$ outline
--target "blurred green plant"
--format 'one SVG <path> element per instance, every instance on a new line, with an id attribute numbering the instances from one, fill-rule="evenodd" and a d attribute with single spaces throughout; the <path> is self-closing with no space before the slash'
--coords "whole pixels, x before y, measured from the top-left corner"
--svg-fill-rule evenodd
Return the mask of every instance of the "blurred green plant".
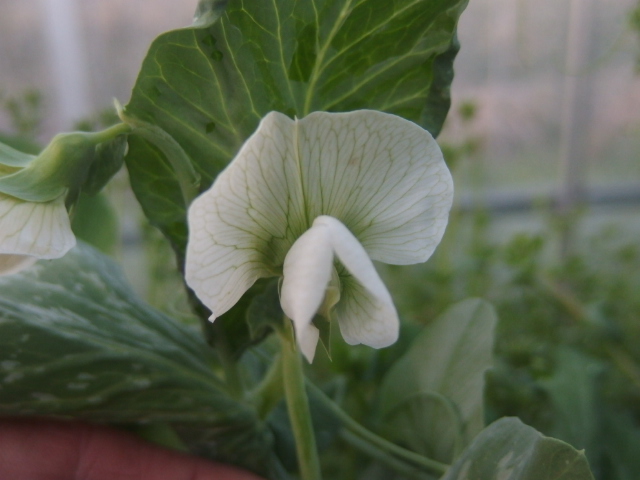
<path id="1" fill-rule="evenodd" d="M 622 227 L 610 227 L 586 240 L 581 248 L 565 259 L 555 260 L 550 253 L 556 240 L 551 227 L 541 234 L 516 234 L 505 242 L 489 241 L 490 217 L 481 209 L 467 218 L 455 217 L 459 223 L 449 233 L 459 232 L 443 240 L 457 245 L 453 250 L 440 249 L 431 263 L 412 269 L 410 281 L 406 269 L 401 273 L 394 266 L 388 269 L 389 283 L 398 285 L 393 293 L 399 308 L 413 322 L 427 324 L 450 303 L 471 296 L 483 296 L 495 305 L 499 319 L 496 335 L 496 361 L 486 380 L 487 421 L 514 414 L 543 433 L 566 441 L 579 449 L 585 449 L 595 476 L 603 480 L 633 480 L 640 471 L 638 456 L 625 442 L 640 439 L 640 300 L 637 295 L 640 285 L 640 246 L 624 239 Z"/>
<path id="2" fill-rule="evenodd" d="M 639 42 L 640 40 L 640 0 L 637 5 L 630 13 L 629 18 L 632 29 L 634 29 L 639 36 Z M 638 54 L 636 66 L 637 71 L 640 72 L 640 54 Z"/>
<path id="3" fill-rule="evenodd" d="M 44 100 L 42 92 L 36 89 L 31 88 L 25 90 L 19 95 L 0 97 L 0 100 L 3 110 L 7 111 L 13 132 L 17 136 L 28 138 L 36 138 L 41 131 L 44 109 Z"/>

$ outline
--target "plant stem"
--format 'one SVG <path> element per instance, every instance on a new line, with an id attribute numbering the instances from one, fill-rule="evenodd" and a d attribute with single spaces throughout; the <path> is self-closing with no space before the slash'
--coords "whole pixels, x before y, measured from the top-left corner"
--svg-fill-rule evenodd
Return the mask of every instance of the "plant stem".
<path id="1" fill-rule="evenodd" d="M 444 474 L 447 470 L 449 466 L 443 463 L 430 459 L 419 454 L 403 448 L 375 434 L 361 425 L 353 419 L 328 397 L 316 386 L 308 382 L 307 384 L 309 391 L 317 400 L 321 402 L 341 420 L 346 428 L 365 442 L 385 452 L 387 452 L 413 464 L 440 475 Z"/>
<path id="2" fill-rule="evenodd" d="M 282 349 L 283 373 L 283 379 L 286 401 L 295 441 L 300 474 L 302 480 L 321 480 L 321 475 L 320 467 L 308 400 L 305 388 L 305 380 L 302 369 L 302 359 L 296 345 L 290 320 L 285 317 L 285 328 L 280 333 Z"/>
<path id="3" fill-rule="evenodd" d="M 362 439 L 358 436 L 348 430 L 344 430 L 340 433 L 340 437 L 346 442 L 360 451 L 367 454 L 371 457 L 387 466 L 397 472 L 412 479 L 421 480 L 427 478 L 425 474 L 419 467 L 414 464 L 410 464 L 401 460 L 378 447 Z"/>
<path id="4" fill-rule="evenodd" d="M 252 393 L 252 402 L 255 406 L 259 418 L 264 419 L 270 414 L 282 398 L 283 394 L 283 365 L 282 356 L 278 355 L 275 359 L 265 377 L 258 387 Z"/>
<path id="5" fill-rule="evenodd" d="M 96 143 L 100 143 L 111 140 L 116 137 L 120 135 L 129 133 L 133 130 L 130 126 L 125 123 L 119 123 L 101 131 L 90 133 L 95 137 Z"/>

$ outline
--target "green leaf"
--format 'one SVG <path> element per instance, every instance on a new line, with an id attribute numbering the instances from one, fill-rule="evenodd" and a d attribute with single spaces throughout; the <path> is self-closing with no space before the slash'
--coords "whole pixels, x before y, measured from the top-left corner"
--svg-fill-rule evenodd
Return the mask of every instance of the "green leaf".
<path id="1" fill-rule="evenodd" d="M 583 452 L 577 451 L 569 445 L 559 440 L 544 436 L 531 427 L 524 425 L 518 418 L 504 418 L 495 422 L 482 431 L 451 467 L 441 480 L 466 480 L 471 479 L 494 480 L 594 480 L 590 471 L 588 462 Z"/>
<path id="2" fill-rule="evenodd" d="M 81 194 L 73 210 L 71 227 L 73 232 L 77 238 L 89 244 L 103 252 L 110 255 L 114 255 L 119 244 L 120 237 L 119 220 L 116 212 L 106 195 L 102 194 L 91 196 Z"/>
<path id="3" fill-rule="evenodd" d="M 366 108 L 394 113 L 419 123 L 437 135 L 449 107 L 449 88 L 457 45 L 455 38 L 456 23 L 468 0 L 396 0 L 392 2 L 364 0 L 207 0 L 200 3 L 195 23 L 190 27 L 166 33 L 157 38 L 150 47 L 125 112 L 127 116 L 157 126 L 177 141 L 202 177 L 201 191 L 207 188 L 269 111 L 275 110 L 300 117 L 317 110 L 344 111 Z M 184 223 L 184 202 L 180 199 L 169 211 L 155 205 L 160 192 L 175 190 L 177 184 L 173 170 L 167 167 L 166 158 L 148 146 L 130 150 L 127 161 L 135 192 L 151 222 L 159 227 L 181 251 L 184 229 L 174 224 L 174 218 Z"/>
<path id="4" fill-rule="evenodd" d="M 497 320 L 493 307 L 481 299 L 468 299 L 455 305 L 423 330 L 413 343 L 407 353 L 396 362 L 384 379 L 380 392 L 380 407 L 382 416 L 386 418 L 386 428 L 396 441 L 403 443 L 418 452 L 442 462 L 449 463 L 462 446 L 466 445 L 484 426 L 484 374 L 492 364 L 494 330 Z"/>
<path id="5" fill-rule="evenodd" d="M 183 255 L 186 248 L 187 238 L 186 211 L 178 180 L 174 178 L 170 164 L 160 149 L 136 134 L 131 134 L 128 138 L 129 149 L 125 159 L 132 189 L 139 200 L 145 214 L 154 226 L 158 227 L 169 240 L 176 251 Z"/>
<path id="6" fill-rule="evenodd" d="M 539 381 L 539 385 L 546 391 L 550 400 L 553 423 L 550 429 L 545 432 L 566 442 L 577 448 L 585 449 L 590 459 L 594 462 L 600 457 L 601 451 L 604 446 L 601 437 L 603 409 L 598 394 L 600 387 L 599 382 L 605 370 L 605 366 L 601 361 L 566 347 L 558 349 L 555 360 L 556 368 L 550 377 Z"/>
<path id="7" fill-rule="evenodd" d="M 105 256 L 87 246 L 80 246 L 58 261 L 40 262 L 20 275 L 0 278 L 0 415 L 50 415 L 114 422 L 167 422 L 215 426 L 252 425 L 254 412 L 231 398 L 212 369 L 215 365 L 214 353 L 195 332 L 152 309 L 134 296 L 117 266 Z"/>

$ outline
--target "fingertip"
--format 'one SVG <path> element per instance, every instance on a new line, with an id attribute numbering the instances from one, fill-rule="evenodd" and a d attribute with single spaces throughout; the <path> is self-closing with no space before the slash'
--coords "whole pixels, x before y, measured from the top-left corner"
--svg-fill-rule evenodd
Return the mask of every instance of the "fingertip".
<path id="1" fill-rule="evenodd" d="M 208 461 L 204 459 L 173 451 L 150 444 L 128 433 L 108 427 L 75 422 L 34 419 L 8 419 L 0 421 L 0 479 L 9 478 L 13 480 L 53 480 L 74 478 L 85 480 L 112 480 L 117 477 L 129 480 L 262 480 L 257 476 L 234 467 Z"/>

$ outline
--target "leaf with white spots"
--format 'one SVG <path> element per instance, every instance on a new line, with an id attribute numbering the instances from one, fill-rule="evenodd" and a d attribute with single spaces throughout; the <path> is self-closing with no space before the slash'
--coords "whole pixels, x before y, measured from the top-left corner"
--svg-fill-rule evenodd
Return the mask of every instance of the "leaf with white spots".
<path id="1" fill-rule="evenodd" d="M 240 421 L 251 421 L 252 411 L 233 401 L 212 369 L 216 356 L 197 333 L 156 311 L 134 296 L 119 270 L 110 259 L 83 244 L 59 260 L 39 263 L 32 268 L 16 275 L 0 279 L 0 415 L 50 415 L 116 422 L 174 422 L 183 424 L 228 425 Z"/>
<path id="2" fill-rule="evenodd" d="M 504 418 L 495 422 L 482 431 L 448 470 L 441 480 L 467 480 L 471 479 L 498 480 L 594 480 L 584 452 L 575 450 L 572 446 L 559 440 L 544 436 L 533 428 L 526 425 L 516 418 Z"/>

